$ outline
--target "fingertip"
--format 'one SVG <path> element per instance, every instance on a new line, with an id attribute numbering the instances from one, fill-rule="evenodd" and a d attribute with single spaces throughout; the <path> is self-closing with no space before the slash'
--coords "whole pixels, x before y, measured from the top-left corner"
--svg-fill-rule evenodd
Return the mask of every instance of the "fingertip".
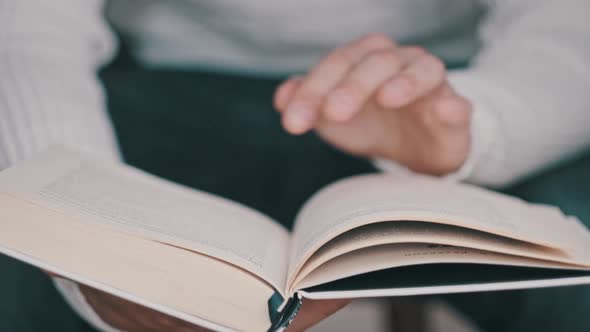
<path id="1" fill-rule="evenodd" d="M 285 109 L 289 101 L 293 95 L 297 87 L 301 81 L 301 77 L 293 77 L 282 83 L 278 86 L 273 97 L 273 105 L 276 110 L 280 112 Z"/>
<path id="2" fill-rule="evenodd" d="M 303 134 L 312 128 L 315 120 L 315 114 L 314 110 L 310 107 L 306 105 L 299 104 L 291 105 L 286 109 L 282 118 L 282 124 L 286 131 L 294 135 L 299 135 Z"/>
<path id="3" fill-rule="evenodd" d="M 284 100 L 285 100 L 285 91 L 286 82 L 284 82 L 279 85 L 275 91 L 274 95 L 273 96 L 273 106 L 276 110 L 280 112 L 284 108 L 285 104 Z"/>
<path id="4" fill-rule="evenodd" d="M 383 85 L 379 92 L 377 97 L 381 107 L 388 108 L 396 108 L 403 107 L 411 101 L 412 97 L 412 84 L 407 78 L 403 77 L 396 77 Z"/>

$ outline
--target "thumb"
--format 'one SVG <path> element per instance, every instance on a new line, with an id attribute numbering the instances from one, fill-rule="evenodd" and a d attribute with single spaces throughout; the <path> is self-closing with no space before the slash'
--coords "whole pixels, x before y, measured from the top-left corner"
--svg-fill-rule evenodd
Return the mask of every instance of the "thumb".
<path id="1" fill-rule="evenodd" d="M 292 324 L 288 327 L 287 332 L 298 332 L 303 331 L 313 326 L 336 312 L 351 302 L 352 301 L 347 299 L 329 300 L 310 300 L 304 299 L 301 311 L 296 317 Z"/>
<path id="2" fill-rule="evenodd" d="M 457 96 L 453 96 L 441 98 L 436 102 L 434 109 L 435 117 L 444 125 L 450 128 L 462 128 L 469 129 L 472 110 L 472 105 L 464 98 Z"/>

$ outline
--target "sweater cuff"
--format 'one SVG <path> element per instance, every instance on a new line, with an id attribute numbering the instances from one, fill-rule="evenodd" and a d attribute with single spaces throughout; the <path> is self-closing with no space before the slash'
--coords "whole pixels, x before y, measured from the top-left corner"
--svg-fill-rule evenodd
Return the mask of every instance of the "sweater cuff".
<path id="1" fill-rule="evenodd" d="M 55 277 L 53 280 L 55 286 L 60 292 L 68 304 L 73 308 L 75 312 L 89 323 L 100 331 L 107 332 L 123 332 L 112 327 L 102 320 L 86 300 L 76 283 L 70 280 Z"/>
<path id="2" fill-rule="evenodd" d="M 482 92 L 485 88 L 478 85 L 478 81 L 473 78 L 473 74 L 468 71 L 456 71 L 449 74 L 448 78 L 453 89 L 460 95 L 468 100 L 472 104 L 471 137 L 470 151 L 466 160 L 459 170 L 444 177 L 454 180 L 461 180 L 480 185 L 493 186 L 497 186 L 500 173 L 503 172 L 502 168 L 505 152 L 502 143 L 503 136 L 497 115 L 493 111 L 493 101 L 486 98 L 486 94 Z"/>

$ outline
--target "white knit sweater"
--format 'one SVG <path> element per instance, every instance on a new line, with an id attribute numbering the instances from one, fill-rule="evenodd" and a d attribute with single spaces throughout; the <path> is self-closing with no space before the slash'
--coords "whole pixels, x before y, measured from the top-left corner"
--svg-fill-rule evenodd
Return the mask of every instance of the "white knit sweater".
<path id="1" fill-rule="evenodd" d="M 215 67 L 225 70 L 272 74 L 303 71 L 333 47 L 368 32 L 384 32 L 405 43 L 421 43 L 446 60 L 459 62 L 475 57 L 469 69 L 450 73 L 450 80 L 457 91 L 468 98 L 475 105 L 472 135 L 473 142 L 469 159 L 455 177 L 475 183 L 494 186 L 503 185 L 569 156 L 590 145 L 590 23 L 590 0 L 504 0 L 480 2 L 473 0 L 305 0 L 289 1 L 263 0 L 120 0 L 109 3 L 108 16 L 116 27 L 133 41 L 135 55 L 147 65 L 163 67 Z M 116 43 L 103 15 L 103 0 L 0 0 L 0 169 L 56 141 L 108 158 L 119 158 L 115 141 L 105 110 L 104 94 L 96 75 L 97 69 L 112 58 Z M 59 287 L 80 314 L 103 330 L 109 329 L 91 310 L 75 285 L 60 280 Z"/>

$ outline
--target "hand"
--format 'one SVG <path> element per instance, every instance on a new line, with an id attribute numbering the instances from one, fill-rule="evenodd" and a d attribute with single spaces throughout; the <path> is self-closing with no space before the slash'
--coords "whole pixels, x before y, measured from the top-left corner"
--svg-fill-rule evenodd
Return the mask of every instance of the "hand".
<path id="1" fill-rule="evenodd" d="M 209 330 L 186 322 L 145 307 L 84 285 L 79 284 L 80 290 L 89 304 L 100 318 L 109 325 L 123 331 L 130 332 L 170 331 L 171 332 L 207 332 Z M 301 310 L 287 330 L 290 332 L 296 332 L 303 331 L 328 317 L 348 304 L 350 300 L 305 300 Z M 62 277 L 49 271 L 43 271 L 52 277 Z"/>
<path id="2" fill-rule="evenodd" d="M 287 329 L 287 332 L 297 332 L 304 331 L 318 323 L 336 312 L 351 302 L 345 299 L 333 300 L 312 300 L 304 299 L 301 310 L 291 324 Z"/>
<path id="3" fill-rule="evenodd" d="M 206 332 L 210 330 L 196 326 L 184 321 L 145 307 L 93 288 L 80 284 L 78 284 L 80 290 L 88 303 L 100 318 L 109 325 L 119 330 L 130 332 L 168 331 L 173 332 Z M 63 278 L 62 276 L 46 270 L 41 270 L 53 278 Z"/>
<path id="4" fill-rule="evenodd" d="M 339 48 L 328 55 L 305 76 L 292 78 L 281 84 L 275 94 L 275 106 L 281 114 L 284 128 L 292 134 L 302 134 L 314 128 L 325 141 L 349 153 L 367 157 L 379 157 L 396 161 L 415 171 L 435 175 L 442 175 L 456 170 L 465 162 L 470 146 L 470 125 L 471 105 L 467 100 L 455 93 L 446 79 L 446 71 L 442 61 L 418 47 L 400 47 L 385 36 L 371 35 Z"/>
<path id="5" fill-rule="evenodd" d="M 88 302 L 103 321 L 115 328 L 123 331 L 130 332 L 170 331 L 171 332 L 205 332 L 210 330 L 196 326 L 184 321 L 120 298 L 98 290 L 80 284 L 80 289 Z"/>
<path id="6" fill-rule="evenodd" d="M 110 325 L 118 329 L 128 332 L 170 331 L 171 332 L 205 332 L 210 331 L 204 328 L 195 326 L 181 320 L 166 315 L 145 307 L 80 284 L 80 289 L 97 314 L 106 322 Z M 336 312 L 348 304 L 351 300 L 305 300 L 301 310 L 287 330 L 289 332 L 298 332 L 303 331 L 313 326 Z"/>
<path id="7" fill-rule="evenodd" d="M 207 332 L 208 330 L 156 311 L 92 288 L 80 284 L 80 289 L 88 302 L 103 321 L 116 328 L 128 332 L 142 332 L 159 331 L 182 332 Z M 350 300 L 305 300 L 300 312 L 287 330 L 289 332 L 298 332 L 306 330 L 334 313 L 348 304 Z"/>

